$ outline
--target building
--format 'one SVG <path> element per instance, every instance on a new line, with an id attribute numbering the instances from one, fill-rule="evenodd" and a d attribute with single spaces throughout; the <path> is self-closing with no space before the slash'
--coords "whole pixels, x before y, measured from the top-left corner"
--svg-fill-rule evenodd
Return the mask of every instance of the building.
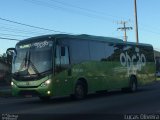
<path id="1" fill-rule="evenodd" d="M 0 83 L 6 83 L 7 81 L 6 80 L 8 79 L 10 71 L 10 67 L 9 66 L 7 63 L 0 59 Z"/>

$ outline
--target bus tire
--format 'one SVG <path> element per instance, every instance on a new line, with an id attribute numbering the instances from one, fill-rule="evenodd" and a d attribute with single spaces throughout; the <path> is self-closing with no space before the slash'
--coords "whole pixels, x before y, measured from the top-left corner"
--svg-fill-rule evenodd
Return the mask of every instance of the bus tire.
<path id="1" fill-rule="evenodd" d="M 132 76 L 130 79 L 129 90 L 131 92 L 136 92 L 137 90 L 137 82 L 136 78 Z"/>
<path id="2" fill-rule="evenodd" d="M 50 97 L 48 96 L 41 96 L 39 97 L 41 101 L 49 101 L 50 99 Z"/>
<path id="3" fill-rule="evenodd" d="M 87 93 L 87 86 L 84 82 L 80 81 L 78 81 L 75 86 L 74 98 L 78 100 L 83 99 L 86 97 Z"/>

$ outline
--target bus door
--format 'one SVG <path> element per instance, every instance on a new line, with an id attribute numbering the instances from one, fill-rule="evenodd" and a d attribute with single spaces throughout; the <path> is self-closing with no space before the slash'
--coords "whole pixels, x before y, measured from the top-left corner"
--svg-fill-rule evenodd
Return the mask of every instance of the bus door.
<path id="1" fill-rule="evenodd" d="M 71 92 L 71 85 L 70 81 L 71 83 L 70 79 L 71 73 L 68 71 L 70 71 L 69 67 L 70 68 L 69 50 L 69 47 L 67 46 L 62 46 L 58 45 L 56 46 L 55 59 L 55 90 L 58 95 L 66 95 Z"/>

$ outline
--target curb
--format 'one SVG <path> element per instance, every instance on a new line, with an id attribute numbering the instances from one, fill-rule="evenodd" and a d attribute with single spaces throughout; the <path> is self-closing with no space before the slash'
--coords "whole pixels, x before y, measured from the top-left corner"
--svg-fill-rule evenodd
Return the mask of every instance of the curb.
<path id="1" fill-rule="evenodd" d="M 11 91 L 11 89 L 3 89 L 5 90 L 0 90 L 0 97 L 11 97 L 12 96 Z"/>

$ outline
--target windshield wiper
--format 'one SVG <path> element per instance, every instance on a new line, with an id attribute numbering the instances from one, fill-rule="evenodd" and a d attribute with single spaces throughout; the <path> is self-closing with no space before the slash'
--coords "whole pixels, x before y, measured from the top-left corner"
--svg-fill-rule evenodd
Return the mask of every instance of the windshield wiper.
<path id="1" fill-rule="evenodd" d="M 30 53 L 29 51 L 28 64 L 28 68 L 27 68 L 28 70 L 30 64 L 32 68 L 37 75 L 40 76 L 40 74 L 38 70 L 33 63 L 30 58 Z"/>
<path id="2" fill-rule="evenodd" d="M 27 51 L 24 59 L 23 57 L 23 60 L 18 71 L 21 71 L 23 68 L 24 67 L 28 66 L 27 65 L 27 58 L 28 54 L 27 56 L 28 52 Z"/>
<path id="3" fill-rule="evenodd" d="M 39 72 L 31 60 L 28 60 L 30 66 L 31 64 L 32 68 L 37 75 L 41 75 L 40 74 Z M 28 65 L 28 67 L 29 67 L 29 66 Z"/>
<path id="4" fill-rule="evenodd" d="M 30 52 L 28 52 L 30 51 L 26 52 L 25 57 L 22 62 L 18 71 L 19 72 L 15 72 L 14 75 L 16 76 L 20 76 L 20 75 L 24 76 L 28 75 L 31 76 L 31 75 L 28 70 L 30 66 L 31 66 L 31 67 L 35 73 L 36 75 L 40 76 L 39 72 L 33 63 L 30 58 Z M 25 68 L 24 70 L 22 69 Z"/>

